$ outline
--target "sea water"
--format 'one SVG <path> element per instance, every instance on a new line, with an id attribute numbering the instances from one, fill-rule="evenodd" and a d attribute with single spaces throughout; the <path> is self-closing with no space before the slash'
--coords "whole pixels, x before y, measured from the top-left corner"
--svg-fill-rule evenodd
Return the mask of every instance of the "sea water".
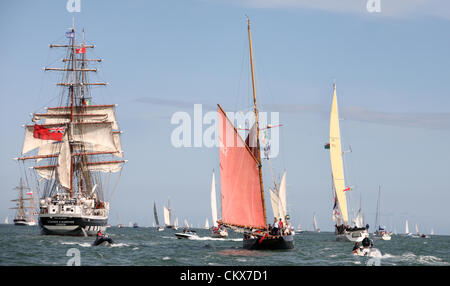
<path id="1" fill-rule="evenodd" d="M 450 265 L 450 236 L 442 236 L 436 235 L 429 238 L 410 237 L 393 235 L 391 241 L 374 240 L 375 247 L 381 252 L 381 256 L 375 258 L 354 256 L 351 252 L 353 247 L 353 242 L 337 242 L 333 232 L 306 232 L 295 235 L 295 248 L 291 250 L 265 251 L 251 251 L 242 248 L 242 234 L 230 231 L 227 239 L 212 238 L 208 229 L 195 229 L 200 237 L 192 239 L 177 239 L 174 234 L 182 230 L 166 229 L 160 232 L 154 227 L 124 228 L 111 227 L 106 231 L 115 243 L 111 245 L 91 246 L 96 237 L 45 236 L 40 234 L 39 226 L 30 227 L 9 225 L 0 225 L 0 265 L 70 265 L 74 263 L 74 254 L 78 256 L 76 262 L 83 266 L 108 266 L 112 265 L 125 266 L 303 266 L 348 266 L 381 265 L 385 266 L 406 265 Z"/>

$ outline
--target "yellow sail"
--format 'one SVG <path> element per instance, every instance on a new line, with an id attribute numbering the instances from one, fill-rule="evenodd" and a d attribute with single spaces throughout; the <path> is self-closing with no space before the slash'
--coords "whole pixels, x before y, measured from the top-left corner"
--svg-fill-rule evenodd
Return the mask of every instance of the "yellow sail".
<path id="1" fill-rule="evenodd" d="M 336 93 L 336 88 L 334 85 L 332 104 L 330 119 L 330 157 L 333 180 L 334 187 L 339 207 L 344 224 L 348 224 L 347 203 L 346 205 L 345 185 L 344 176 L 342 155 L 340 135 L 339 120 L 337 100 Z"/>

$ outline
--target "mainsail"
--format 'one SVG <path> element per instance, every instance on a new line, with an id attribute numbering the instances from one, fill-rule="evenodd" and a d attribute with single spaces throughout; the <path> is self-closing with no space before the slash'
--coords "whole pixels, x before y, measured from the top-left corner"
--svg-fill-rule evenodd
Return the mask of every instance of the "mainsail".
<path id="1" fill-rule="evenodd" d="M 265 211 L 262 194 L 263 190 L 260 180 L 260 159 L 255 157 L 252 151 L 242 138 L 232 123 L 228 118 L 222 108 L 218 106 L 219 145 L 220 161 L 220 168 L 222 203 L 222 221 L 227 225 L 245 228 L 266 229 L 266 224 Z"/>
<path id="2" fill-rule="evenodd" d="M 171 226 L 170 215 L 169 208 L 168 210 L 165 206 L 163 207 L 164 213 L 164 222 L 166 226 Z"/>
<path id="3" fill-rule="evenodd" d="M 409 230 L 408 220 L 406 220 L 405 225 L 405 234 L 409 234 L 410 233 Z"/>
<path id="4" fill-rule="evenodd" d="M 336 92 L 336 87 L 334 84 L 333 93 L 332 106 L 331 110 L 330 119 L 330 148 L 330 157 L 333 183 L 335 194 L 343 223 L 346 224 L 348 223 L 348 218 L 346 197 L 345 193 L 346 189 L 345 185 L 343 165 L 341 145 L 340 135 L 339 118 L 337 101 Z"/>
<path id="5" fill-rule="evenodd" d="M 156 202 L 154 202 L 154 219 L 156 223 L 157 226 L 159 227 L 160 224 L 159 223 L 158 214 L 157 213 Z"/>
<path id="6" fill-rule="evenodd" d="M 317 223 L 316 217 L 314 213 L 313 218 L 313 227 L 315 232 L 318 232 L 319 230 Z"/>
<path id="7" fill-rule="evenodd" d="M 286 188 L 286 171 L 284 171 L 280 184 L 278 189 L 275 189 L 269 188 L 270 195 L 271 199 L 271 203 L 274 216 L 276 219 L 282 218 L 284 221 L 287 214 L 287 209 Z"/>

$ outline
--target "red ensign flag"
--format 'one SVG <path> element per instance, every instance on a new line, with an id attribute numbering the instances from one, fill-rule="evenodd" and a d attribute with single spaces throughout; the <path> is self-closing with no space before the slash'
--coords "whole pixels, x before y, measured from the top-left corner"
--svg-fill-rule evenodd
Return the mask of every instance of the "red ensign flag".
<path id="1" fill-rule="evenodd" d="M 66 127 L 51 127 L 47 128 L 41 125 L 35 124 L 34 126 L 34 130 L 33 134 L 34 138 L 37 138 L 43 140 L 53 140 L 62 141 L 62 138 L 64 134 L 65 128 Z"/>
<path id="2" fill-rule="evenodd" d="M 83 48 L 77 48 L 76 50 L 76 54 L 82 54 L 86 53 L 86 47 L 81 47 Z"/>

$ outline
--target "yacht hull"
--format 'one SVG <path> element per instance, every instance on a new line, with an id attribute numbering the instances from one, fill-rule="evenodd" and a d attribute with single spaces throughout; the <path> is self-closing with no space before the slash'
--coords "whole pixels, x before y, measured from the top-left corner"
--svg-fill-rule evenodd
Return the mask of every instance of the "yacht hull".
<path id="1" fill-rule="evenodd" d="M 89 216 L 61 215 L 39 215 L 39 225 L 41 229 L 41 233 L 45 235 L 56 235 L 79 236 L 84 236 L 85 234 L 89 236 L 95 236 L 99 230 L 103 232 L 106 231 L 108 217 Z"/>
<path id="2" fill-rule="evenodd" d="M 243 248 L 250 250 L 285 250 L 294 248 L 294 235 L 287 235 L 285 236 L 270 236 L 266 237 L 246 238 L 244 236 L 243 243 Z"/>

